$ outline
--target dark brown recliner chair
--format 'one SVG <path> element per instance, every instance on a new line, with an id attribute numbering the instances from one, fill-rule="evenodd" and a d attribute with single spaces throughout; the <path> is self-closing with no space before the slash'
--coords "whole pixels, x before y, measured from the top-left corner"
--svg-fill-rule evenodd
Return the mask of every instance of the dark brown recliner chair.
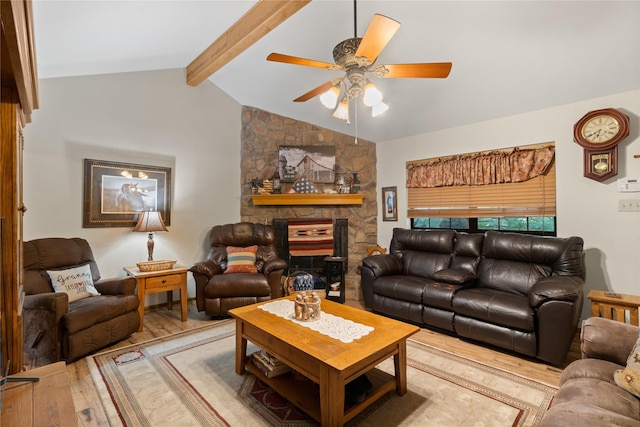
<path id="1" fill-rule="evenodd" d="M 228 310 L 282 296 L 281 276 L 287 265 L 285 261 L 279 258 L 274 247 L 275 233 L 272 226 L 244 222 L 214 226 L 209 233 L 210 250 L 206 261 L 196 263 L 190 268 L 196 283 L 196 302 L 198 310 L 210 316 L 219 317 L 228 315 Z M 223 274 L 227 268 L 227 247 L 248 247 L 257 245 L 255 266 L 258 273 L 243 273 Z"/>
<path id="2" fill-rule="evenodd" d="M 87 241 L 80 238 L 44 238 L 24 242 L 24 288 L 25 292 L 24 311 L 25 352 L 27 356 L 41 364 L 63 360 L 70 362 L 127 337 L 138 330 L 140 322 L 138 311 L 139 299 L 135 292 L 136 280 L 132 277 L 123 277 L 108 279 L 101 277 L 91 249 Z M 100 295 L 69 302 L 68 294 L 54 292 L 47 270 L 62 270 L 89 264 L 94 285 Z"/>

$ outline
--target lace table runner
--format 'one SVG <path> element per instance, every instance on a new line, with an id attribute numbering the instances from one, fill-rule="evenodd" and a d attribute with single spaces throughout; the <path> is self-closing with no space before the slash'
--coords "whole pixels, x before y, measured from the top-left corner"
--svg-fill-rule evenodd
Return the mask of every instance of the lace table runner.
<path id="1" fill-rule="evenodd" d="M 309 328 L 322 334 L 341 341 L 345 343 L 349 343 L 370 333 L 375 328 L 357 323 L 347 319 L 324 312 L 321 313 L 319 319 L 312 321 L 299 321 L 294 316 L 294 302 L 289 300 L 279 300 L 266 303 L 257 307 L 259 308 L 300 325 Z"/>

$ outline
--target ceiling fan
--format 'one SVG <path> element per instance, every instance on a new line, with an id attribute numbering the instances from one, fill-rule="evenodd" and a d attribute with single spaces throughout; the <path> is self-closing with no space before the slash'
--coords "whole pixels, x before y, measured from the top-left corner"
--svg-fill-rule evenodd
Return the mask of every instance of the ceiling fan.
<path id="1" fill-rule="evenodd" d="M 383 15 L 375 14 L 362 38 L 357 37 L 357 16 L 356 1 L 354 0 L 354 36 L 339 43 L 333 50 L 334 64 L 276 53 L 269 54 L 266 60 L 325 69 L 333 71 L 345 71 L 345 76 L 328 81 L 295 99 L 294 102 L 304 102 L 319 95 L 322 103 L 328 108 L 335 109 L 333 116 L 349 122 L 349 98 L 356 98 L 362 94 L 364 104 L 372 108 L 372 113 L 374 117 L 387 110 L 388 106 L 382 100 L 382 94 L 367 76 L 368 73 L 379 78 L 446 78 L 449 74 L 452 66 L 451 62 L 374 65 L 380 53 L 399 29 L 400 23 Z M 337 108 L 336 105 L 341 93 L 344 93 Z"/>

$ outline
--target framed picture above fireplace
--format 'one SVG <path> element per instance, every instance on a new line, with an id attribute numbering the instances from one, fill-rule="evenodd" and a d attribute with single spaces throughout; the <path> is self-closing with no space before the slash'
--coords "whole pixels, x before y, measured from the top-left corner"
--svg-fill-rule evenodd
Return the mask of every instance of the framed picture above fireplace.
<path id="1" fill-rule="evenodd" d="M 334 183 L 335 177 L 335 146 L 279 146 L 278 169 L 281 178 L 281 182 L 292 183 L 302 176 L 305 176 L 313 182 L 320 183 Z"/>

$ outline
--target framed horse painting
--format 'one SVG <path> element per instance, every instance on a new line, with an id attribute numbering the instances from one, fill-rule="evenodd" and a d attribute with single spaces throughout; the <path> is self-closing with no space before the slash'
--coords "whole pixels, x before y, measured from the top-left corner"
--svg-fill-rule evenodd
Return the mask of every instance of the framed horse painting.
<path id="1" fill-rule="evenodd" d="M 141 211 L 156 210 L 160 212 L 165 224 L 170 226 L 171 186 L 171 168 L 104 161 L 88 159 L 84 159 L 84 183 L 83 228 L 110 227 L 134 227 Z"/>

